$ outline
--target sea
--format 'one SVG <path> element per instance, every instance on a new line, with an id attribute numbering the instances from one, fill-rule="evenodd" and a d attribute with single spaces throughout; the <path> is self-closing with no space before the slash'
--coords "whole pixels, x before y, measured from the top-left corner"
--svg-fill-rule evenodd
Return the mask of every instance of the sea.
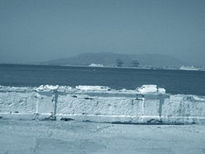
<path id="1" fill-rule="evenodd" d="M 108 68 L 86 67 L 57 66 L 28 65 L 4 64 L 0 64 L 0 85 L 5 86 L 34 87 L 47 84 L 52 85 L 58 85 L 69 86 L 74 87 L 78 85 L 98 85 L 107 86 L 113 89 L 135 89 L 140 86 L 144 84 L 155 84 L 166 89 L 167 93 L 176 94 L 189 94 L 200 95 L 205 96 L 205 71 L 194 71 L 172 70 L 152 70 L 144 69 L 122 68 Z"/>

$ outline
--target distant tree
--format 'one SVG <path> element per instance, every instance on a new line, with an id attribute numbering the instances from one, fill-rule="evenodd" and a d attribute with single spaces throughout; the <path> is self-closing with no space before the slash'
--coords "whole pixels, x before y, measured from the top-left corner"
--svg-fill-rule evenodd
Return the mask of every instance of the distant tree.
<path id="1" fill-rule="evenodd" d="M 121 59 L 116 59 L 116 63 L 117 67 L 122 67 L 124 63 Z"/>
<path id="2" fill-rule="evenodd" d="M 138 60 L 133 60 L 131 63 L 132 67 L 138 67 L 139 65 L 139 64 Z"/>

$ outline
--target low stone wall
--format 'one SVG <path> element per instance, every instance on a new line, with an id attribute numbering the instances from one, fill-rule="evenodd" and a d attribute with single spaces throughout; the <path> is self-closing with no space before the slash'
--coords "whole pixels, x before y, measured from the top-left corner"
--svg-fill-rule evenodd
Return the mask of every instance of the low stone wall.
<path id="1" fill-rule="evenodd" d="M 91 121 L 100 122 L 127 123 L 138 123 L 155 124 L 159 123 L 172 124 L 189 124 L 194 123 L 201 124 L 205 123 L 205 97 L 201 97 L 190 95 L 181 95 L 155 94 L 138 95 L 134 93 L 112 92 L 88 91 L 90 92 L 84 91 L 72 90 L 63 92 L 55 90 L 39 92 L 32 90 L 15 90 L 11 91 L 0 91 L 0 118 L 4 119 L 8 118 L 27 119 L 32 119 L 69 120 Z"/>

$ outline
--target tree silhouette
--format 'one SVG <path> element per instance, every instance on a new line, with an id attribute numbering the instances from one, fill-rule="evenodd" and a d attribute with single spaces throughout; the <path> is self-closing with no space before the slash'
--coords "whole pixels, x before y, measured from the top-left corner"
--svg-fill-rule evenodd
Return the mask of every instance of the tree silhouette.
<path id="1" fill-rule="evenodd" d="M 138 60 L 134 60 L 131 62 L 133 68 L 134 67 L 138 67 L 139 65 L 139 64 Z"/>
<path id="2" fill-rule="evenodd" d="M 122 67 L 124 63 L 121 59 L 116 59 L 116 63 L 117 67 Z"/>

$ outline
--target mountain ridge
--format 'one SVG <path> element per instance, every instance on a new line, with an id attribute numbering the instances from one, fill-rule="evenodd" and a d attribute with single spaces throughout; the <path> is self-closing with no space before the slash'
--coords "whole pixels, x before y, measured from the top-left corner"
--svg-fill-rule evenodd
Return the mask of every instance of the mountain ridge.
<path id="1" fill-rule="evenodd" d="M 66 58 L 57 59 L 46 61 L 39 64 L 48 65 L 58 65 L 63 66 L 68 65 L 83 66 L 87 66 L 93 63 L 96 64 L 101 64 L 105 66 L 111 67 L 115 67 L 117 65 L 116 63 L 117 59 L 123 62 L 122 66 L 125 67 L 129 67 L 131 66 L 133 61 L 136 60 L 139 62 L 140 66 L 158 67 L 162 68 L 167 67 L 177 68 L 183 65 L 188 65 L 188 63 L 169 55 L 161 54 L 128 54 L 110 53 L 106 52 L 96 53 L 88 52 L 90 53 L 85 53 L 70 57 Z"/>

